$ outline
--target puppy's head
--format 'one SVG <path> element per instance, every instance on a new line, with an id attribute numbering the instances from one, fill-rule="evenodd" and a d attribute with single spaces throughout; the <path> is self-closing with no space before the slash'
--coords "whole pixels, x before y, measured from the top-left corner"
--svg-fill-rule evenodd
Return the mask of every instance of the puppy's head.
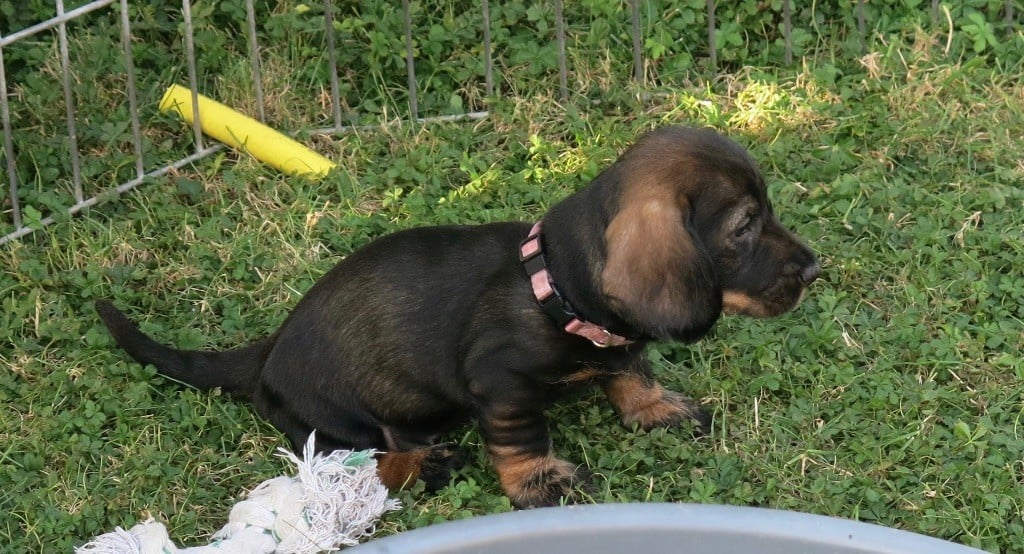
<path id="1" fill-rule="evenodd" d="M 777 316 L 797 306 L 807 286 L 821 273 L 813 253 L 776 219 L 762 177 L 754 161 L 741 146 L 713 131 L 671 127 L 646 134 L 608 170 L 618 187 L 612 216 L 604 234 L 606 254 L 601 274 L 602 289 L 614 310 L 623 318 L 654 338 L 694 341 L 708 332 L 722 312 L 761 317 Z"/>

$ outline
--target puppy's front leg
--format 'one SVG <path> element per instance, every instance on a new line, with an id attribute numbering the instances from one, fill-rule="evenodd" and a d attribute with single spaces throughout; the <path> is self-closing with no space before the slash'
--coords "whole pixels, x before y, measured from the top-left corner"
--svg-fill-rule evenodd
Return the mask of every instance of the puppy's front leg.
<path id="1" fill-rule="evenodd" d="M 695 422 L 698 431 L 705 432 L 710 428 L 711 418 L 696 402 L 683 394 L 665 389 L 656 381 L 646 358 L 640 358 L 627 372 L 614 375 L 604 382 L 602 386 L 607 396 L 622 418 L 623 423 L 627 426 L 637 425 L 641 428 L 647 430 L 657 427 L 675 426 L 687 420 Z"/>
<path id="2" fill-rule="evenodd" d="M 484 408 L 481 420 L 481 429 L 492 461 L 504 490 L 516 507 L 527 508 L 558 505 L 562 497 L 571 502 L 575 500 L 575 488 L 589 483 L 589 473 L 585 468 L 558 458 L 554 455 L 543 412 L 519 408 L 513 405 L 504 405 Z"/>

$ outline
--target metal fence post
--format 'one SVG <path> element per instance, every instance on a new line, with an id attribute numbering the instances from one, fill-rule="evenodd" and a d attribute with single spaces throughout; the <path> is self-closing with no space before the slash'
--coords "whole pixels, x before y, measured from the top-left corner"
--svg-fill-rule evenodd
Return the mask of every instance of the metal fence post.
<path id="1" fill-rule="evenodd" d="M 81 164 L 76 123 L 74 95 L 71 86 L 71 75 L 66 24 L 62 23 L 57 26 L 63 95 L 65 102 L 66 124 L 68 132 L 69 146 L 69 153 L 72 169 L 72 180 L 76 203 L 80 203 L 84 200 L 81 179 Z M 57 17 L 65 15 L 63 0 L 55 0 Z"/>
<path id="2" fill-rule="evenodd" d="M 488 0 L 481 0 L 481 6 L 484 56 L 485 86 L 486 93 L 488 97 L 494 97 L 494 92 L 493 65 L 491 38 L 491 25 L 489 5 Z"/>
<path id="3" fill-rule="evenodd" d="M 22 221 L 18 193 L 17 171 L 15 161 L 15 154 L 13 142 L 6 76 L 2 45 L 0 45 L 0 118 L 4 135 L 4 150 L 7 164 L 8 186 L 9 200 L 11 204 L 13 225 L 16 233 L 22 230 Z"/>
<path id="4" fill-rule="evenodd" d="M 783 28 L 784 34 L 785 49 L 784 60 L 786 65 L 792 64 L 793 58 L 792 30 L 791 11 L 791 0 L 783 0 L 783 12 L 784 24 Z"/>
<path id="5" fill-rule="evenodd" d="M 708 44 L 710 60 L 710 64 L 712 71 L 717 72 L 717 48 L 715 34 L 716 27 L 715 14 L 715 0 L 707 0 L 707 20 Z"/>
<path id="6" fill-rule="evenodd" d="M 253 0 L 246 0 L 246 15 L 249 38 L 249 52 L 251 72 L 251 82 L 255 99 L 259 121 L 266 123 L 264 104 L 264 93 L 262 85 L 262 79 L 261 66 L 256 28 L 255 9 L 253 4 Z"/>
<path id="7" fill-rule="evenodd" d="M 645 73 L 643 65 L 641 27 L 639 0 L 630 0 L 633 55 L 633 64 L 634 68 L 633 77 L 636 82 L 642 86 L 645 84 Z"/>
<path id="8" fill-rule="evenodd" d="M 410 8 L 409 0 L 402 0 L 402 5 L 404 20 L 404 24 L 406 55 L 406 60 L 410 114 L 410 118 L 413 122 L 419 119 L 418 110 L 417 87 L 414 63 L 412 27 Z"/>
<path id="9" fill-rule="evenodd" d="M 857 0 L 856 12 L 858 33 L 861 53 L 865 52 L 867 47 L 866 45 L 867 41 L 865 19 L 865 7 L 864 0 Z"/>
<path id="10" fill-rule="evenodd" d="M 1015 18 L 1015 8 L 1013 0 L 1004 0 L 1004 23 L 1007 29 L 1006 34 L 1012 37 L 1014 32 L 1013 25 Z"/>
<path id="11" fill-rule="evenodd" d="M 555 0 L 554 4 L 555 18 L 557 55 L 559 74 L 559 86 L 560 100 L 565 101 L 568 97 L 566 51 L 566 47 L 565 26 L 562 0 Z"/>
<path id="12" fill-rule="evenodd" d="M 328 50 L 330 74 L 329 76 L 331 93 L 332 113 L 334 124 L 334 128 L 336 132 L 340 131 L 342 127 L 342 121 L 340 95 L 340 88 L 338 76 L 338 68 L 335 31 L 334 27 L 333 6 L 332 0 L 324 0 L 323 4 L 324 8 L 325 31 Z"/>
<path id="13" fill-rule="evenodd" d="M 137 86 L 134 62 L 132 51 L 128 0 L 120 0 L 121 38 L 124 55 L 123 55 L 126 74 L 127 94 L 131 123 L 135 161 L 136 179 L 141 180 L 145 174 L 143 145 L 142 140 L 141 123 L 139 117 L 137 94 Z"/>
<path id="14" fill-rule="evenodd" d="M 205 148 L 201 128 L 201 116 L 198 103 L 198 80 L 194 42 L 194 33 L 190 0 L 182 0 L 182 5 L 185 34 L 186 59 L 190 85 L 193 119 L 192 125 L 195 142 L 195 149 L 197 153 Z"/>

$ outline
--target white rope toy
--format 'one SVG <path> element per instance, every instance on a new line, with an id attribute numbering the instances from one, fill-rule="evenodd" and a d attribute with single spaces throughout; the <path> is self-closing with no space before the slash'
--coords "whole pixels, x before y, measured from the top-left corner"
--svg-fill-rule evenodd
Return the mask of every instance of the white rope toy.
<path id="1" fill-rule="evenodd" d="M 119 527 L 76 549 L 76 554 L 213 554 L 315 553 L 354 545 L 374 532 L 376 522 L 385 512 L 400 508 L 398 501 L 387 497 L 388 492 L 377 476 L 373 451 L 334 451 L 327 455 L 314 454 L 315 435 L 311 433 L 303 450 L 303 459 L 282 448 L 279 454 L 296 465 L 297 475 L 293 477 L 282 476 L 265 481 L 250 492 L 247 498 L 233 507 L 227 524 L 213 536 L 214 542 L 208 545 L 190 548 L 178 548 L 171 541 L 163 524 L 150 519 L 126 531 Z"/>

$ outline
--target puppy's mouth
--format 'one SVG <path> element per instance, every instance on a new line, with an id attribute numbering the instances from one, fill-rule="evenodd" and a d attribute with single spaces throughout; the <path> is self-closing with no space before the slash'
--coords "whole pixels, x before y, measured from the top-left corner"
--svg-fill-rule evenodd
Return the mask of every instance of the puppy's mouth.
<path id="1" fill-rule="evenodd" d="M 723 290 L 722 312 L 728 315 L 742 315 L 759 318 L 765 318 L 779 316 L 796 308 L 806 295 L 808 287 L 821 275 L 821 266 L 813 260 L 798 270 L 789 270 L 783 275 L 777 276 L 773 282 L 761 290 L 750 292 L 727 288 Z"/>
<path id="2" fill-rule="evenodd" d="M 807 286 L 794 287 L 793 292 L 770 289 L 764 293 L 754 295 L 739 291 L 725 290 L 722 299 L 723 313 L 727 315 L 740 315 L 758 318 L 767 318 L 779 316 L 796 308 L 807 293 Z"/>

